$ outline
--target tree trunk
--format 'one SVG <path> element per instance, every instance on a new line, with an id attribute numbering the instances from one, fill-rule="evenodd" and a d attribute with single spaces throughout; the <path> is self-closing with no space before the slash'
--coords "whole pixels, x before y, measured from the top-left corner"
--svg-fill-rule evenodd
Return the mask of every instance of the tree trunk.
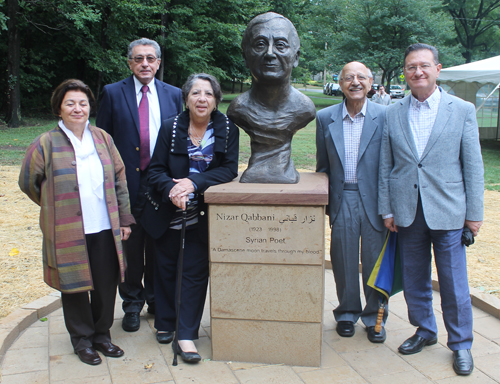
<path id="1" fill-rule="evenodd" d="M 240 93 L 243 93 L 243 81 L 241 81 L 240 84 Z"/>
<path id="2" fill-rule="evenodd" d="M 161 46 L 161 56 L 162 60 L 161 61 L 159 70 L 157 73 L 157 78 L 161 81 L 163 81 L 164 77 L 165 59 L 165 44 L 163 43 Z M 165 13 L 161 15 L 161 23 L 162 29 L 161 33 L 162 41 L 164 42 L 165 40 L 166 35 L 165 33 L 168 21 L 167 18 L 167 9 L 165 9 Z"/>
<path id="3" fill-rule="evenodd" d="M 7 69 L 8 79 L 8 107 L 7 118 L 8 126 L 11 127 L 16 128 L 20 126 L 21 117 L 20 98 L 20 80 L 19 76 L 20 68 L 20 39 L 19 30 L 17 24 L 17 17 L 19 10 L 19 0 L 7 0 L 7 12 L 9 19 L 7 24 L 8 28 L 8 65 Z"/>
<path id="4" fill-rule="evenodd" d="M 235 92 L 235 84 L 236 82 L 234 78 L 232 80 L 232 89 L 231 93 L 234 94 Z"/>

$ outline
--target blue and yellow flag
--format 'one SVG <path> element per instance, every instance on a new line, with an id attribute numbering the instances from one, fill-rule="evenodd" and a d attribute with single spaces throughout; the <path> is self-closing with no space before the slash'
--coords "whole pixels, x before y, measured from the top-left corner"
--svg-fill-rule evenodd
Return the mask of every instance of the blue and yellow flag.
<path id="1" fill-rule="evenodd" d="M 386 240 L 371 274 L 367 284 L 382 294 L 388 301 L 389 297 L 403 290 L 402 279 L 400 255 L 397 239 L 397 232 L 390 232 L 389 230 Z"/>

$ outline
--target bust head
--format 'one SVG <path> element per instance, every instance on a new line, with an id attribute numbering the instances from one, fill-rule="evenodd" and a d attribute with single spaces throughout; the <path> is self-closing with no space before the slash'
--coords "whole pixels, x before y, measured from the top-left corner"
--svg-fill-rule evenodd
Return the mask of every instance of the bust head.
<path id="1" fill-rule="evenodd" d="M 252 73 L 253 81 L 260 82 L 267 84 L 280 84 L 288 82 L 293 68 L 297 66 L 299 62 L 300 50 L 300 41 L 296 30 L 292 23 L 288 19 L 281 15 L 272 12 L 268 12 L 257 16 L 250 21 L 244 33 L 241 46 L 244 59 L 247 66 Z"/>

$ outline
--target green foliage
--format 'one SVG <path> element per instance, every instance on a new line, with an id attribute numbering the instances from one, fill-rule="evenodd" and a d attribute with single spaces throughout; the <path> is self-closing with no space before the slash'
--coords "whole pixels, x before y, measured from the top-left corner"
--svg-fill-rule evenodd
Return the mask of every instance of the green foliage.
<path id="1" fill-rule="evenodd" d="M 500 0 L 445 0 L 443 3 L 443 9 L 449 13 L 453 18 L 456 35 L 456 40 L 461 46 L 462 55 L 467 63 L 472 61 L 474 55 L 478 59 L 492 56 L 491 52 L 500 53 Z"/>

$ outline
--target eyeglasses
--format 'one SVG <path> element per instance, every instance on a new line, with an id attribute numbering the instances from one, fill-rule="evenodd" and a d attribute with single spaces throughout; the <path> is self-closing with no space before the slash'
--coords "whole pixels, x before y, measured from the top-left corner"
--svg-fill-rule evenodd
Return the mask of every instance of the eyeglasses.
<path id="1" fill-rule="evenodd" d="M 343 77 L 340 79 L 346 82 L 350 82 L 349 83 L 353 81 L 355 77 L 356 78 L 357 78 L 359 82 L 364 82 L 368 80 L 368 77 L 367 77 L 363 75 L 347 75 Z"/>
<path id="2" fill-rule="evenodd" d="M 434 65 L 427 63 L 426 64 L 418 65 L 413 65 L 406 67 L 405 68 L 406 71 L 410 73 L 412 73 L 416 72 L 419 67 L 423 72 L 429 71 L 432 66 Z"/>
<path id="3" fill-rule="evenodd" d="M 157 57 L 150 55 L 146 56 L 136 56 L 131 59 L 136 63 L 140 64 L 141 63 L 146 59 L 148 63 L 154 63 L 157 59 Z"/>

